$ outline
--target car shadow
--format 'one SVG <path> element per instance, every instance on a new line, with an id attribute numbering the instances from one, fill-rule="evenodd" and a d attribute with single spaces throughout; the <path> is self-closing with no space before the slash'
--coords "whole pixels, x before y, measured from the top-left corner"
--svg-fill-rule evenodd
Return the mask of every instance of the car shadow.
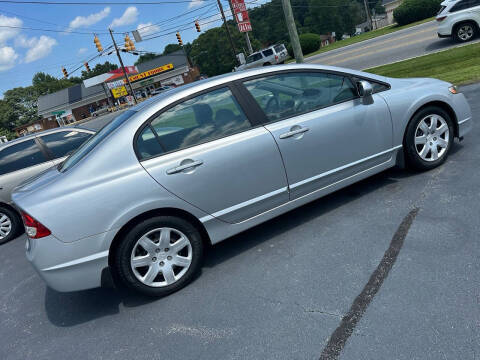
<path id="1" fill-rule="evenodd" d="M 425 51 L 431 52 L 430 51 L 442 50 L 442 49 L 456 45 L 460 44 L 451 38 L 445 38 L 443 39 L 439 39 L 430 43 L 425 47 Z"/>

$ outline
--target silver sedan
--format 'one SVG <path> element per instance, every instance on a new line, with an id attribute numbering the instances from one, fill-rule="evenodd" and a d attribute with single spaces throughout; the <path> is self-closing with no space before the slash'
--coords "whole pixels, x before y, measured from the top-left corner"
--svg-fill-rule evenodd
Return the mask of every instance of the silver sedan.
<path id="1" fill-rule="evenodd" d="M 288 65 L 270 67 L 224 75 L 184 86 L 161 94 L 123 113 L 95 135 L 61 165 L 26 183 L 14 193 L 13 200 L 21 211 L 28 236 L 27 257 L 50 287 L 60 291 L 72 291 L 101 286 L 107 274 L 134 290 L 153 296 L 163 296 L 184 287 L 201 267 L 204 248 L 327 194 L 396 165 L 425 170 L 440 166 L 446 159 L 456 137 L 461 139 L 472 127 L 470 107 L 462 94 L 451 84 L 433 79 L 394 79 L 340 68 L 309 65 Z"/>

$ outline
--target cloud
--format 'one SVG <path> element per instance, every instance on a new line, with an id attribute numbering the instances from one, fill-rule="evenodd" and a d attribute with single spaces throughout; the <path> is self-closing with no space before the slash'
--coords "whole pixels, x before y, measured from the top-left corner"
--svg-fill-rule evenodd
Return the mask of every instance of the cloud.
<path id="1" fill-rule="evenodd" d="M 25 56 L 25 62 L 28 63 L 38 60 L 47 56 L 50 54 L 54 46 L 57 45 L 57 41 L 50 37 L 43 35 L 38 38 L 34 37 L 29 39 L 23 38 L 19 39 L 19 45 L 29 48 Z"/>
<path id="2" fill-rule="evenodd" d="M 86 53 L 88 49 L 86 48 L 79 48 L 78 50 L 78 54 L 80 55 Z"/>
<path id="3" fill-rule="evenodd" d="M 189 3 L 188 7 L 189 9 L 192 8 L 197 7 L 203 4 L 204 2 L 204 0 L 193 0 Z"/>
<path id="4" fill-rule="evenodd" d="M 155 25 L 150 22 L 143 24 L 139 24 L 137 27 L 138 32 L 139 32 L 142 37 L 155 33 L 159 32 L 160 31 L 160 27 L 157 25 Z"/>
<path id="5" fill-rule="evenodd" d="M 20 29 L 13 28 L 9 28 L 3 27 L 5 28 L 0 28 L 0 45 L 6 44 L 7 40 L 8 40 L 15 37 L 20 31 Z M 23 23 L 22 20 L 19 19 L 15 17 L 8 17 L 0 14 L 0 25 L 5 26 L 10 26 L 21 27 Z"/>
<path id="6" fill-rule="evenodd" d="M 139 14 L 139 12 L 137 8 L 133 6 L 129 6 L 131 7 L 128 7 L 120 18 L 115 18 L 111 24 L 110 27 L 112 28 L 120 26 L 128 25 L 133 23 L 136 22 Z"/>
<path id="7" fill-rule="evenodd" d="M 109 15 L 111 10 L 110 7 L 107 7 L 100 11 L 101 12 L 91 14 L 87 16 L 78 16 L 73 19 L 69 24 L 69 26 L 68 30 L 72 31 L 71 30 L 84 27 L 88 27 L 97 23 L 105 18 Z"/>
<path id="8" fill-rule="evenodd" d="M 0 48 L 0 71 L 5 71 L 15 66 L 15 62 L 18 57 L 18 55 L 12 47 L 4 46 Z"/>

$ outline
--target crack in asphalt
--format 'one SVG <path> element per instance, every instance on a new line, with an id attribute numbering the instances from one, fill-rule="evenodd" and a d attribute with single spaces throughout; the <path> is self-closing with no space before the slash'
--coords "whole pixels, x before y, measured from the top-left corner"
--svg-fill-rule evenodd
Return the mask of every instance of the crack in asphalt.
<path id="1" fill-rule="evenodd" d="M 340 324 L 331 335 L 327 344 L 320 355 L 320 360 L 333 360 L 338 358 L 346 343 L 371 302 L 380 289 L 380 288 L 393 266 L 399 254 L 409 230 L 419 210 L 419 207 L 414 207 L 405 217 L 397 229 L 393 236 L 389 247 L 384 254 L 384 256 L 360 294 L 355 299 L 346 315 L 342 319 Z"/>

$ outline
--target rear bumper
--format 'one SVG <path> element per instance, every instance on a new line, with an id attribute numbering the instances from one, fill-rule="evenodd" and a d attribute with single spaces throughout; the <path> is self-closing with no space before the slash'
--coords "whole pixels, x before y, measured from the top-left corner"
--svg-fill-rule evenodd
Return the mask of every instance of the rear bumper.
<path id="1" fill-rule="evenodd" d="M 26 255 L 28 259 L 47 285 L 57 291 L 66 292 L 83 290 L 102 286 L 102 271 L 108 267 L 108 249 L 103 249 L 104 240 L 108 232 L 69 243 L 63 243 L 52 235 L 38 239 L 28 239 Z"/>

